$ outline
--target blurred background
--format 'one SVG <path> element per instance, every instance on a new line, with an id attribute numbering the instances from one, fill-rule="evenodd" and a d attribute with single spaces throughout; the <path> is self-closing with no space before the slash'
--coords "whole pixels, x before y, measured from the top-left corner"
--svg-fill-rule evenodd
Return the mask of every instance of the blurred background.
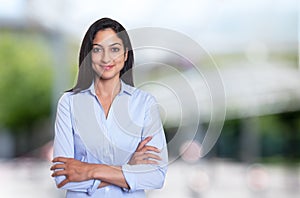
<path id="1" fill-rule="evenodd" d="M 203 56 L 193 53 L 193 49 L 185 49 L 201 67 L 199 71 L 204 68 L 206 72 L 218 72 L 222 80 L 226 115 L 220 136 L 208 154 L 201 158 L 201 144 L 210 123 L 211 114 L 209 89 L 200 77 L 193 73 L 195 67 L 174 58 L 167 53 L 152 53 L 152 58 L 178 68 L 192 79 L 189 84 L 194 92 L 201 113 L 196 132 L 189 132 L 189 126 L 184 126 L 186 134 L 174 144 L 169 144 L 170 165 L 165 184 L 164 189 L 147 192 L 149 198 L 172 197 L 210 198 L 217 197 L 236 197 L 287 198 L 300 197 L 300 85 L 298 56 L 299 38 L 298 19 L 299 3 L 295 0 L 249 0 L 245 1 L 231 0 L 174 0 L 158 1 L 128 0 L 122 1 L 70 0 L 52 1 L 30 0 L 0 0 L 0 92 L 0 174 L 0 197 L 64 197 L 64 192 L 56 189 L 49 170 L 52 153 L 53 126 L 58 98 L 74 84 L 78 66 L 77 62 L 80 43 L 88 27 L 96 20 L 103 17 L 110 17 L 117 20 L 129 30 L 137 28 L 150 27 L 167 28 L 185 35 L 204 48 L 207 54 Z M 174 108 L 165 104 L 175 99 L 158 86 L 154 92 L 163 108 L 165 114 L 164 123 L 167 141 L 171 142 L 180 126 L 175 113 L 167 113 Z M 178 83 L 172 72 L 166 72 L 156 65 L 151 67 L 146 74 L 137 70 L 136 81 L 146 78 L 153 81 L 164 80 Z M 138 51 L 136 55 L 137 65 L 143 63 L 143 51 Z M 187 113 L 184 118 L 188 120 L 195 115 Z M 178 45 L 185 45 L 178 41 Z"/>

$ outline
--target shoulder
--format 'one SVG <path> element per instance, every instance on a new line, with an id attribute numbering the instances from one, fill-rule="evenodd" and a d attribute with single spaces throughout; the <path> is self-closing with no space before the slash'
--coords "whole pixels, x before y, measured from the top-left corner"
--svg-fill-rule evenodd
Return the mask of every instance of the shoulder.
<path id="1" fill-rule="evenodd" d="M 134 91 L 132 93 L 132 97 L 135 99 L 139 100 L 139 101 L 149 105 L 150 104 L 156 104 L 157 102 L 157 101 L 154 95 L 153 95 L 149 92 L 146 91 L 139 88 L 134 88 Z"/>
<path id="2" fill-rule="evenodd" d="M 157 103 L 157 101 L 154 95 L 153 95 L 149 92 L 129 85 L 122 82 L 122 88 L 125 93 L 129 95 L 130 95 L 131 104 L 139 105 L 137 106 L 141 107 L 145 106 L 144 107 L 153 105 Z"/>
<path id="3" fill-rule="evenodd" d="M 74 94 L 73 92 L 64 92 L 61 96 L 58 101 L 58 106 L 65 106 L 65 107 L 70 105 L 70 101 L 72 97 Z"/>

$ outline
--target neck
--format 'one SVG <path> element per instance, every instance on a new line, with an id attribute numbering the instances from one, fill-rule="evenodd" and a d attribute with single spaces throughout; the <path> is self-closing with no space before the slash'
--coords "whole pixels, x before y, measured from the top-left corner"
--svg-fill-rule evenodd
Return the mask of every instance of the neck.
<path id="1" fill-rule="evenodd" d="M 120 78 L 115 78 L 108 80 L 104 80 L 100 78 L 95 78 L 94 84 L 96 95 L 100 95 L 104 97 L 113 97 L 117 95 L 120 92 L 121 86 Z"/>

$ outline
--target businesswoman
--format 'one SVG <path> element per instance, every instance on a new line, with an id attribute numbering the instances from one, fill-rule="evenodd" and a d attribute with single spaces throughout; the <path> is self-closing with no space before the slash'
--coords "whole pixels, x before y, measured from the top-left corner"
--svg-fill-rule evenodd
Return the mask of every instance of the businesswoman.
<path id="1" fill-rule="evenodd" d="M 58 187 L 67 190 L 66 197 L 102 197 L 115 198 L 120 197 L 137 198 L 144 198 L 146 189 L 157 189 L 162 187 L 165 179 L 168 160 L 165 137 L 156 102 L 153 96 L 137 88 L 133 87 L 132 72 L 134 57 L 130 40 L 126 31 L 122 25 L 116 21 L 108 18 L 102 18 L 91 25 L 84 37 L 80 50 L 78 79 L 75 87 L 64 93 L 58 103 L 55 125 L 54 153 L 53 165 L 51 169 Z"/>

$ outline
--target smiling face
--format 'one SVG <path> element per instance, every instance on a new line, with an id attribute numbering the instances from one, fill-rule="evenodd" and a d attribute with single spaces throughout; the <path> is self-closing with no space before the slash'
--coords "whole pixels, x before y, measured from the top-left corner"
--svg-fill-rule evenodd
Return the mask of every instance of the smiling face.
<path id="1" fill-rule="evenodd" d="M 124 46 L 123 42 L 111 28 L 98 31 L 95 36 L 93 42 L 93 46 L 91 54 L 92 60 L 92 67 L 98 79 L 99 76 L 101 80 L 108 80 L 120 77 L 120 72 L 124 66 L 124 64 L 127 58 L 127 51 Z"/>

